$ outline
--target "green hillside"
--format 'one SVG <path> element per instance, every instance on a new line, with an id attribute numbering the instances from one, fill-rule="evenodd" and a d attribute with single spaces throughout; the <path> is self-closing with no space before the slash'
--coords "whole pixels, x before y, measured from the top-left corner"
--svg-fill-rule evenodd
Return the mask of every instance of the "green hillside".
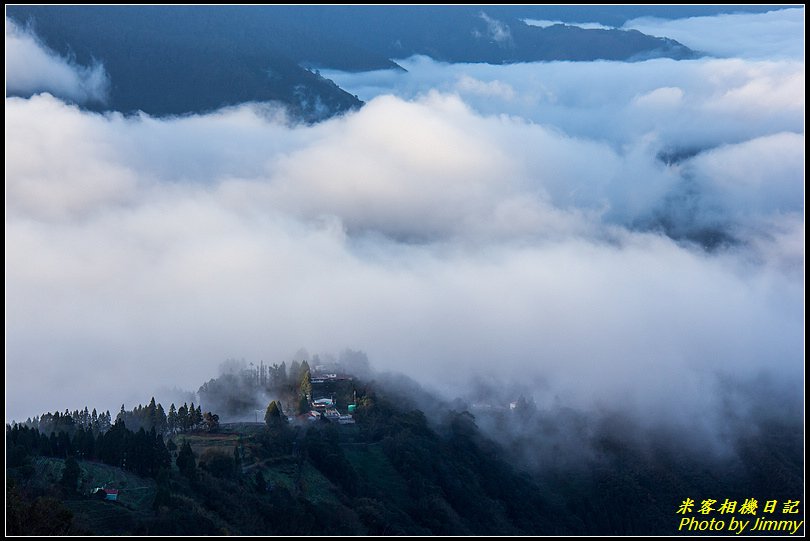
<path id="1" fill-rule="evenodd" d="M 661 434 L 652 446 L 635 444 L 623 419 L 578 419 L 577 424 L 590 426 L 591 437 L 565 450 L 572 460 L 531 466 L 521 453 L 546 461 L 543 445 L 557 445 L 547 427 L 554 425 L 558 434 L 578 414 L 524 410 L 499 412 L 499 430 L 485 437 L 473 415 L 431 404 L 431 419 L 408 403 L 416 391 L 405 393 L 374 384 L 357 384 L 356 424 L 342 425 L 325 420 L 309 422 L 303 414 L 289 423 L 285 417 L 268 415 L 268 423 L 236 423 L 206 427 L 202 421 L 168 432 L 166 441 L 150 427 L 134 432 L 125 427 L 123 419 L 134 425 L 160 408 L 159 403 L 122 413 L 109 430 L 97 434 L 74 427 L 72 438 L 63 430 L 48 435 L 23 425 L 7 426 L 7 534 L 197 535 L 202 534 L 264 535 L 381 535 L 672 534 L 677 531 L 674 511 L 684 498 L 800 499 L 803 483 L 801 428 L 766 419 L 749 420 L 756 430 L 739 439 L 734 450 L 721 456 L 692 452 Z M 117 501 L 106 501 L 90 493 L 97 487 L 118 490 Z M 47 417 L 48 426 L 69 426 L 67 414 Z"/>

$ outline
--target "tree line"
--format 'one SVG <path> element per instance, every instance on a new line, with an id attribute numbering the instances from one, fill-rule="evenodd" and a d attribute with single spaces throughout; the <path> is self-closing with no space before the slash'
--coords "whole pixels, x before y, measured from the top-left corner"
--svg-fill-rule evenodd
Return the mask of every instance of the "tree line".
<path id="1" fill-rule="evenodd" d="M 41 456 L 74 459 L 97 460 L 109 465 L 126 469 L 146 477 L 155 477 L 162 468 L 169 468 L 171 464 L 171 455 L 162 436 L 152 429 L 148 432 L 141 427 L 136 431 L 129 430 L 121 420 L 117 420 L 108 431 L 94 434 L 92 430 L 79 427 L 74 429 L 71 436 L 65 431 L 53 432 L 48 436 L 38 430 L 21 424 L 7 426 L 6 434 L 7 458 L 7 467 L 17 467 L 26 465 L 33 456 Z"/>
<path id="2" fill-rule="evenodd" d="M 209 431 L 215 431 L 219 426 L 219 416 L 211 412 L 203 412 L 201 406 L 185 403 L 178 408 L 172 403 L 167 414 L 161 404 L 152 397 L 148 405 L 138 405 L 131 410 L 126 410 L 123 404 L 113 423 L 109 410 L 98 415 L 95 408 L 89 413 L 87 406 L 82 410 L 78 410 L 52 413 L 48 412 L 18 424 L 31 428 L 35 428 L 42 434 L 47 436 L 63 432 L 71 439 L 77 430 L 90 431 L 95 437 L 110 430 L 114 423 L 121 422 L 131 431 L 136 432 L 142 429 L 147 432 L 154 430 L 158 435 L 170 436 L 178 433 L 203 429 Z"/>
<path id="3" fill-rule="evenodd" d="M 268 406 L 263 397 L 270 395 L 283 398 L 290 403 L 288 410 L 303 413 L 309 412 L 309 401 L 312 397 L 311 372 L 309 364 L 306 360 L 301 362 L 293 361 L 288 367 L 286 363 L 267 365 L 263 364 L 245 366 L 233 361 L 223 374 L 204 383 L 197 392 L 202 402 L 224 415 L 239 416 Z"/>

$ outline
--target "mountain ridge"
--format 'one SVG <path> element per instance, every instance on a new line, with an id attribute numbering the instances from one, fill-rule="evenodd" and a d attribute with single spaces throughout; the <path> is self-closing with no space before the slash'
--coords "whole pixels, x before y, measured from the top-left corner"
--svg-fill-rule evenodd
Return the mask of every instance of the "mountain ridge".
<path id="1" fill-rule="evenodd" d="M 363 102 L 320 75 L 314 67 L 356 71 L 401 68 L 391 59 L 423 54 L 447 62 L 482 62 L 495 64 L 549 60 L 629 60 L 660 56 L 689 59 L 696 53 L 675 41 L 623 30 L 587 30 L 573 26 L 533 27 L 514 17 L 501 20 L 487 15 L 488 7 L 435 8 L 428 6 L 389 6 L 385 8 L 350 6 L 238 6 L 8 6 L 6 15 L 32 32 L 53 51 L 82 65 L 102 64 L 110 80 L 107 103 L 86 103 L 88 109 L 146 113 L 157 116 L 198 113 L 251 101 L 274 101 L 286 105 L 293 118 L 314 122 L 358 108 Z"/>

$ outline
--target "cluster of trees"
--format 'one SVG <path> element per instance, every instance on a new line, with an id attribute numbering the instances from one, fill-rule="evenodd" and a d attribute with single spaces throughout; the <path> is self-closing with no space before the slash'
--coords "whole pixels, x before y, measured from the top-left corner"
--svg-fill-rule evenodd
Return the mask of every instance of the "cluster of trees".
<path id="1" fill-rule="evenodd" d="M 115 420 L 121 420 L 131 430 L 137 430 L 141 428 L 148 431 L 152 429 L 161 434 L 166 433 L 168 429 L 167 416 L 162 405 L 156 402 L 153 396 L 147 406 L 138 405 L 130 411 L 126 410 L 123 404 Z"/>
<path id="2" fill-rule="evenodd" d="M 156 404 L 154 396 L 147 406 L 137 406 L 131 411 L 126 411 L 123 405 L 117 417 L 130 429 L 135 430 L 142 428 L 148 431 L 154 429 L 157 433 L 173 435 L 178 433 L 203 429 L 210 431 L 216 430 L 219 425 L 219 416 L 210 412 L 203 413 L 201 406 L 185 403 L 178 408 L 172 403 L 167 414 L 160 403 Z"/>
<path id="3" fill-rule="evenodd" d="M 302 373 L 298 391 L 299 399 L 297 405 L 297 413 L 302 414 L 310 411 L 310 401 L 312 394 L 312 388 L 310 372 L 308 368 Z M 287 418 L 283 411 L 281 401 L 272 400 L 268 405 L 266 410 L 264 419 L 267 426 L 271 429 L 277 428 L 280 425 L 287 423 Z"/>
<path id="4" fill-rule="evenodd" d="M 305 360 L 301 362 L 293 361 L 288 367 L 286 363 L 267 365 L 263 364 L 246 366 L 235 361 L 226 364 L 225 373 L 204 383 L 198 390 L 199 397 L 206 406 L 223 414 L 233 417 L 245 417 L 259 409 L 267 406 L 267 395 L 279 398 L 279 406 L 282 400 L 289 404 L 288 410 L 298 413 L 305 413 L 309 411 L 309 404 L 312 397 L 311 371 L 308 362 Z"/>
<path id="5" fill-rule="evenodd" d="M 403 409 L 388 399 L 371 392 L 361 393 L 355 416 L 358 432 L 353 436 L 331 423 L 316 423 L 306 434 L 303 442 L 307 457 L 325 476 L 351 498 L 351 507 L 370 534 L 380 535 L 431 534 L 448 535 L 473 534 L 516 535 L 541 532 L 562 533 L 575 531 L 562 519 L 554 526 L 550 526 L 554 514 L 565 514 L 562 509 L 555 509 L 535 482 L 498 457 L 496 450 L 479 432 L 471 415 L 450 411 L 440 423 L 429 423 L 422 411 Z"/>
<path id="6" fill-rule="evenodd" d="M 757 430 L 741 436 L 729 457 L 708 458 L 683 452 L 680 444 L 662 437 L 643 446 L 629 440 L 625 418 L 606 424 L 558 410 L 539 411 L 530 400 L 520 400 L 514 411 L 499 412 L 493 422 L 504 430 L 502 437 L 489 440 L 479 428 L 486 418 L 440 405 L 431 408 L 431 420 L 416 407 L 427 400 L 409 402 L 400 387 L 379 383 L 357 388 L 356 426 L 344 427 L 328 422 L 289 424 L 278 400 L 267 405 L 265 430 L 239 434 L 234 448 L 223 448 L 219 437 L 196 457 L 188 441 L 183 442 L 176 459 L 177 469 L 169 468 L 171 440 L 165 445 L 156 429 L 129 431 L 122 418 L 104 434 L 73 425 L 71 436 L 65 431 L 46 434 L 24 424 L 7 426 L 7 476 L 21 486 L 20 491 L 7 484 L 7 513 L 10 531 L 21 533 L 80 533 L 54 500 L 42 499 L 57 493 L 52 479 L 37 500 L 31 497 L 32 476 L 24 474 L 27 459 L 34 454 L 66 458 L 60 485 L 67 490 L 76 485 L 83 457 L 98 460 L 156 478 L 152 516 L 119 505 L 114 509 L 129 522 L 79 521 L 78 527 L 92 524 L 99 534 L 145 533 L 150 534 L 332 535 L 529 534 L 672 534 L 673 512 L 684 497 L 719 492 L 733 499 L 752 497 L 795 500 L 802 491 L 804 467 L 801 424 L 754 418 Z M 566 423 L 576 430 L 590 422 L 588 439 L 572 440 L 590 446 L 593 456 L 584 453 L 562 462 L 552 462 L 553 454 L 543 449 L 564 444 Z M 541 469 L 517 470 L 515 464 L 527 463 L 504 446 L 511 439 L 548 462 Z M 326 479 L 330 485 L 327 499 L 323 489 Z M 572 455 L 572 445 L 559 449 Z"/>
<path id="7" fill-rule="evenodd" d="M 172 434 L 189 431 L 204 429 L 208 431 L 215 431 L 219 426 L 219 416 L 209 411 L 203 414 L 201 406 L 195 407 L 193 401 L 190 406 L 185 403 L 176 409 L 173 402 L 170 407 L 169 412 L 165 419 L 166 423 L 167 431 Z"/>
<path id="8" fill-rule="evenodd" d="M 148 405 L 138 405 L 131 410 L 126 410 L 123 404 L 114 421 L 123 423 L 129 430 L 136 432 L 141 429 L 147 432 L 154 430 L 159 435 L 171 435 L 183 432 L 199 430 L 215 431 L 219 426 L 219 416 L 209 411 L 204 413 L 201 407 L 186 403 L 178 408 L 172 403 L 167 414 L 161 404 L 152 397 Z M 98 414 L 95 408 L 90 413 L 86 407 L 82 410 L 49 413 L 45 413 L 38 417 L 30 418 L 21 424 L 31 428 L 35 428 L 41 433 L 47 435 L 63 432 L 71 438 L 78 429 L 91 432 L 94 436 L 109 431 L 114 424 L 109 411 Z"/>
<path id="9" fill-rule="evenodd" d="M 286 423 L 286 417 L 283 412 L 280 401 L 279 403 L 274 400 L 269 403 L 266 411 L 264 419 L 268 428 L 273 428 Z"/>
<path id="10" fill-rule="evenodd" d="M 157 403 L 153 397 L 147 406 L 139 405 L 129 411 L 123 406 L 112 424 L 109 411 L 100 414 L 94 409 L 91 414 L 86 406 L 83 410 L 47 413 L 24 422 L 6 426 L 8 467 L 30 467 L 30 457 L 35 456 L 97 460 L 113 466 L 124 468 L 145 476 L 156 476 L 160 470 L 171 465 L 170 451 L 177 448 L 172 441 L 164 442 L 164 437 L 187 431 L 200 430 L 215 431 L 219 425 L 219 415 L 209 412 L 203 413 L 201 407 L 184 403 L 179 409 L 172 403 L 167 414 L 161 404 Z M 191 452 L 189 448 L 184 450 L 184 461 Z"/>
<path id="11" fill-rule="evenodd" d="M 306 373 L 311 371 L 308 361 L 304 360 L 300 362 L 293 360 L 288 369 L 285 362 L 266 365 L 262 362 L 257 365 L 250 363 L 248 367 L 237 370 L 244 379 L 256 387 L 265 389 L 271 391 L 278 391 L 282 390 L 286 387 L 291 389 L 297 387 Z M 314 362 L 320 362 L 317 354 L 314 358 Z"/>
<path id="12" fill-rule="evenodd" d="M 135 431 L 129 430 L 122 420 L 117 420 L 108 431 L 94 434 L 92 430 L 79 427 L 74 429 L 71 436 L 66 431 L 52 432 L 47 436 L 36 428 L 31 428 L 20 423 L 6 427 L 8 467 L 17 467 L 26 465 L 32 456 L 41 456 L 98 460 L 106 464 L 130 470 L 140 475 L 152 477 L 156 476 L 161 469 L 171 467 L 171 456 L 162 436 L 153 429 L 147 432 L 142 427 Z"/>
<path id="13" fill-rule="evenodd" d="M 282 362 L 281 364 L 275 363 L 271 365 L 265 365 L 262 361 L 257 365 L 250 363 L 249 368 L 245 369 L 243 373 L 245 377 L 251 379 L 255 385 L 269 389 L 278 389 L 288 383 L 288 376 L 286 363 Z M 297 368 L 298 363 L 294 360 L 291 367 L 291 372 L 294 372 Z"/>
<path id="14" fill-rule="evenodd" d="M 77 528 L 73 519 L 73 513 L 58 498 L 51 496 L 41 496 L 34 499 L 27 498 L 17 485 L 12 478 L 7 481 L 6 498 L 6 536 L 18 536 L 91 535 L 92 532 Z"/>
<path id="15" fill-rule="evenodd" d="M 310 411 L 309 404 L 312 397 L 312 392 L 311 373 L 308 365 L 306 361 L 302 361 L 300 368 L 300 375 L 298 379 L 298 393 L 297 412 L 301 415 Z"/>
<path id="16" fill-rule="evenodd" d="M 86 407 L 82 410 L 74 410 L 72 413 L 67 410 L 63 413 L 58 412 L 52 413 L 48 412 L 40 416 L 27 419 L 23 424 L 29 427 L 36 428 L 42 433 L 47 435 L 56 432 L 64 431 L 71 435 L 75 429 L 79 427 L 86 430 L 90 430 L 95 434 L 109 430 L 112 425 L 111 415 L 109 411 L 98 413 L 95 408 L 90 413 Z"/>

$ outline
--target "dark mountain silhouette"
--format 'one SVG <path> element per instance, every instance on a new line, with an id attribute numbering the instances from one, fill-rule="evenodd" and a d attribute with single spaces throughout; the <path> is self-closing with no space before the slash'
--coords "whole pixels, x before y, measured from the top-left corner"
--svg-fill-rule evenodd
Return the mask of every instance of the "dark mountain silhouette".
<path id="1" fill-rule="evenodd" d="M 108 103 L 89 107 L 162 115 L 198 112 L 250 101 L 277 101 L 286 104 L 294 116 L 311 122 L 359 107 L 362 102 L 317 73 L 317 67 L 353 70 L 399 68 L 392 60 L 422 53 L 441 61 L 503 63 L 546 60 L 630 60 L 661 56 L 686 59 L 696 53 L 673 40 L 648 36 L 635 31 L 588 30 L 563 24 L 545 28 L 528 26 L 521 20 L 519 8 L 432 6 L 87 6 L 9 6 L 6 15 L 31 29 L 51 48 L 85 66 L 101 61 L 111 81 Z M 524 16 L 538 16 L 534 9 L 527 9 Z"/>

